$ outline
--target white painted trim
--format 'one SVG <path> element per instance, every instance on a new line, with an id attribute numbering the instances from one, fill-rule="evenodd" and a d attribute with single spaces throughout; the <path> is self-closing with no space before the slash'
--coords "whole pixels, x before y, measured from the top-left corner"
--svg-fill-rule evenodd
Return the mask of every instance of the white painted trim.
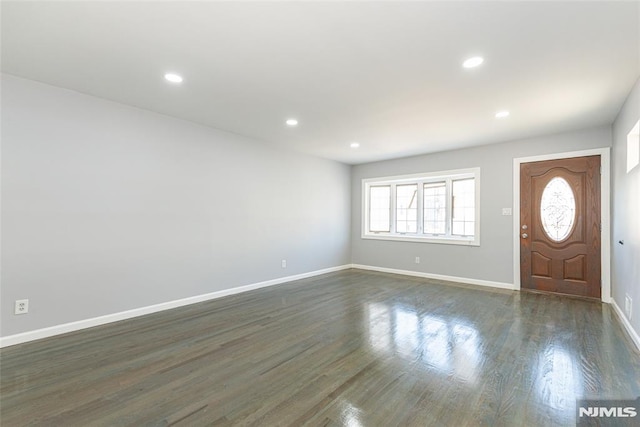
<path id="1" fill-rule="evenodd" d="M 352 268 L 357 269 L 368 270 L 403 275 L 425 278 L 448 281 L 457 282 L 467 284 L 489 287 L 512 290 L 516 290 L 515 286 L 510 283 L 499 282 L 476 279 L 467 278 L 452 276 L 428 273 L 414 271 L 372 266 L 367 265 L 353 264 Z"/>
<path id="2" fill-rule="evenodd" d="M 640 337 L 628 320 L 624 315 L 621 309 L 617 304 L 614 298 L 611 299 L 611 304 L 613 307 L 616 314 L 624 328 L 627 331 L 635 345 L 640 351 Z"/>
<path id="3" fill-rule="evenodd" d="M 363 184 L 385 184 L 406 182 L 410 182 L 423 179 L 436 180 L 440 178 L 448 178 L 469 175 L 470 177 L 479 171 L 480 167 L 472 167 L 470 168 L 458 169 L 452 170 L 438 171 L 410 174 L 390 176 L 381 177 L 365 178 L 361 179 Z"/>
<path id="4" fill-rule="evenodd" d="M 597 155 L 601 155 L 601 221 L 602 225 L 601 238 L 601 300 L 606 303 L 611 303 L 611 278 L 610 268 L 611 246 L 610 209 L 610 147 L 569 152 L 548 154 L 528 157 L 514 158 L 513 163 L 513 260 L 514 282 L 515 289 L 521 289 L 520 272 L 520 164 L 525 163 Z"/>
<path id="5" fill-rule="evenodd" d="M 251 284 L 181 299 L 106 315 L 35 330 L 4 337 L 0 337 L 0 348 L 19 344 L 101 325 L 180 307 L 223 297 L 293 281 L 351 268 L 350 264 L 333 267 L 295 275 L 283 277 Z"/>
<path id="6" fill-rule="evenodd" d="M 378 240 L 397 241 L 419 243 L 446 244 L 452 245 L 473 246 L 480 246 L 480 243 L 473 240 L 455 237 L 427 237 L 417 236 L 413 237 L 401 235 L 396 235 L 382 234 L 378 235 L 368 234 L 360 237 L 365 240 Z"/>

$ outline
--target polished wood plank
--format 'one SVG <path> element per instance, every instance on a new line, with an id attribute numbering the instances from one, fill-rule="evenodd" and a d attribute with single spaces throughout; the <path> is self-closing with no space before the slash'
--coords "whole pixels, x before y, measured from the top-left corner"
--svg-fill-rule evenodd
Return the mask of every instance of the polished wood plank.
<path id="1" fill-rule="evenodd" d="M 3 426 L 43 425 L 64 426 L 256 425 L 377 426 L 574 425 L 576 398 L 634 399 L 640 395 L 640 357 L 607 304 L 554 295 L 513 292 L 353 269 L 302 280 L 8 348 L 0 350 L 0 421 Z"/>

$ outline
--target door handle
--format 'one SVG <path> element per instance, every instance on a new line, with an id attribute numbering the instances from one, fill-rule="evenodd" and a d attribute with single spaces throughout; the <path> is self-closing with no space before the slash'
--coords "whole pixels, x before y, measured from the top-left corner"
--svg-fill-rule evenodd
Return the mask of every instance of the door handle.
<path id="1" fill-rule="evenodd" d="M 528 236 L 528 234 L 527 233 L 523 233 L 522 235 L 523 236 L 521 237 L 526 239 Z"/>

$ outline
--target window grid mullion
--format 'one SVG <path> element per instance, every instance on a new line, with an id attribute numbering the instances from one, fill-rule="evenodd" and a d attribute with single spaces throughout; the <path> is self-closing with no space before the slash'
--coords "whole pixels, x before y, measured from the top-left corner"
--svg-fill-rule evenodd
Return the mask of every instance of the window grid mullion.
<path id="1" fill-rule="evenodd" d="M 417 187 L 416 192 L 417 192 L 416 199 L 417 206 L 416 220 L 417 224 L 416 225 L 416 233 L 419 235 L 423 233 L 423 223 L 424 219 L 423 210 L 423 202 L 424 184 L 424 180 L 421 180 L 416 183 Z"/>
<path id="2" fill-rule="evenodd" d="M 396 188 L 397 184 L 391 184 L 391 197 L 390 210 L 391 208 L 390 219 L 391 223 L 390 228 L 392 234 L 397 234 L 396 230 L 397 210 L 397 206 L 396 199 L 397 195 L 396 192 Z"/>
<path id="3" fill-rule="evenodd" d="M 451 178 L 447 178 L 445 182 L 445 195 L 446 199 L 445 214 L 445 222 L 446 220 L 445 229 L 445 236 L 449 237 L 452 236 L 453 207 L 452 182 Z"/>
<path id="4" fill-rule="evenodd" d="M 365 226 L 369 232 L 372 232 L 371 228 L 371 221 L 372 215 L 371 208 L 372 210 L 371 203 L 371 190 L 372 186 L 367 184 L 366 189 L 366 201 L 367 215 L 366 220 L 367 222 Z"/>

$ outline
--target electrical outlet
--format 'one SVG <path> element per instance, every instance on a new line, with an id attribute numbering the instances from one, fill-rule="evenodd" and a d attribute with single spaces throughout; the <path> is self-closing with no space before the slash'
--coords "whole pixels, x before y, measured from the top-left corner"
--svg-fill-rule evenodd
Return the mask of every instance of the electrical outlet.
<path id="1" fill-rule="evenodd" d="M 420 257 L 415 257 L 415 263 L 418 264 L 420 263 Z"/>
<path id="2" fill-rule="evenodd" d="M 15 305 L 14 314 L 18 315 L 21 314 L 26 314 L 28 313 L 29 305 L 29 300 L 27 299 L 23 299 L 21 300 L 17 300 L 15 301 Z"/>
<path id="3" fill-rule="evenodd" d="M 282 268 L 286 268 L 287 266 L 287 261 L 283 259 L 281 262 L 281 266 Z"/>
<path id="4" fill-rule="evenodd" d="M 625 296 L 625 315 L 626 313 L 628 319 L 631 320 L 632 318 L 632 299 L 628 294 L 626 295 Z"/>

